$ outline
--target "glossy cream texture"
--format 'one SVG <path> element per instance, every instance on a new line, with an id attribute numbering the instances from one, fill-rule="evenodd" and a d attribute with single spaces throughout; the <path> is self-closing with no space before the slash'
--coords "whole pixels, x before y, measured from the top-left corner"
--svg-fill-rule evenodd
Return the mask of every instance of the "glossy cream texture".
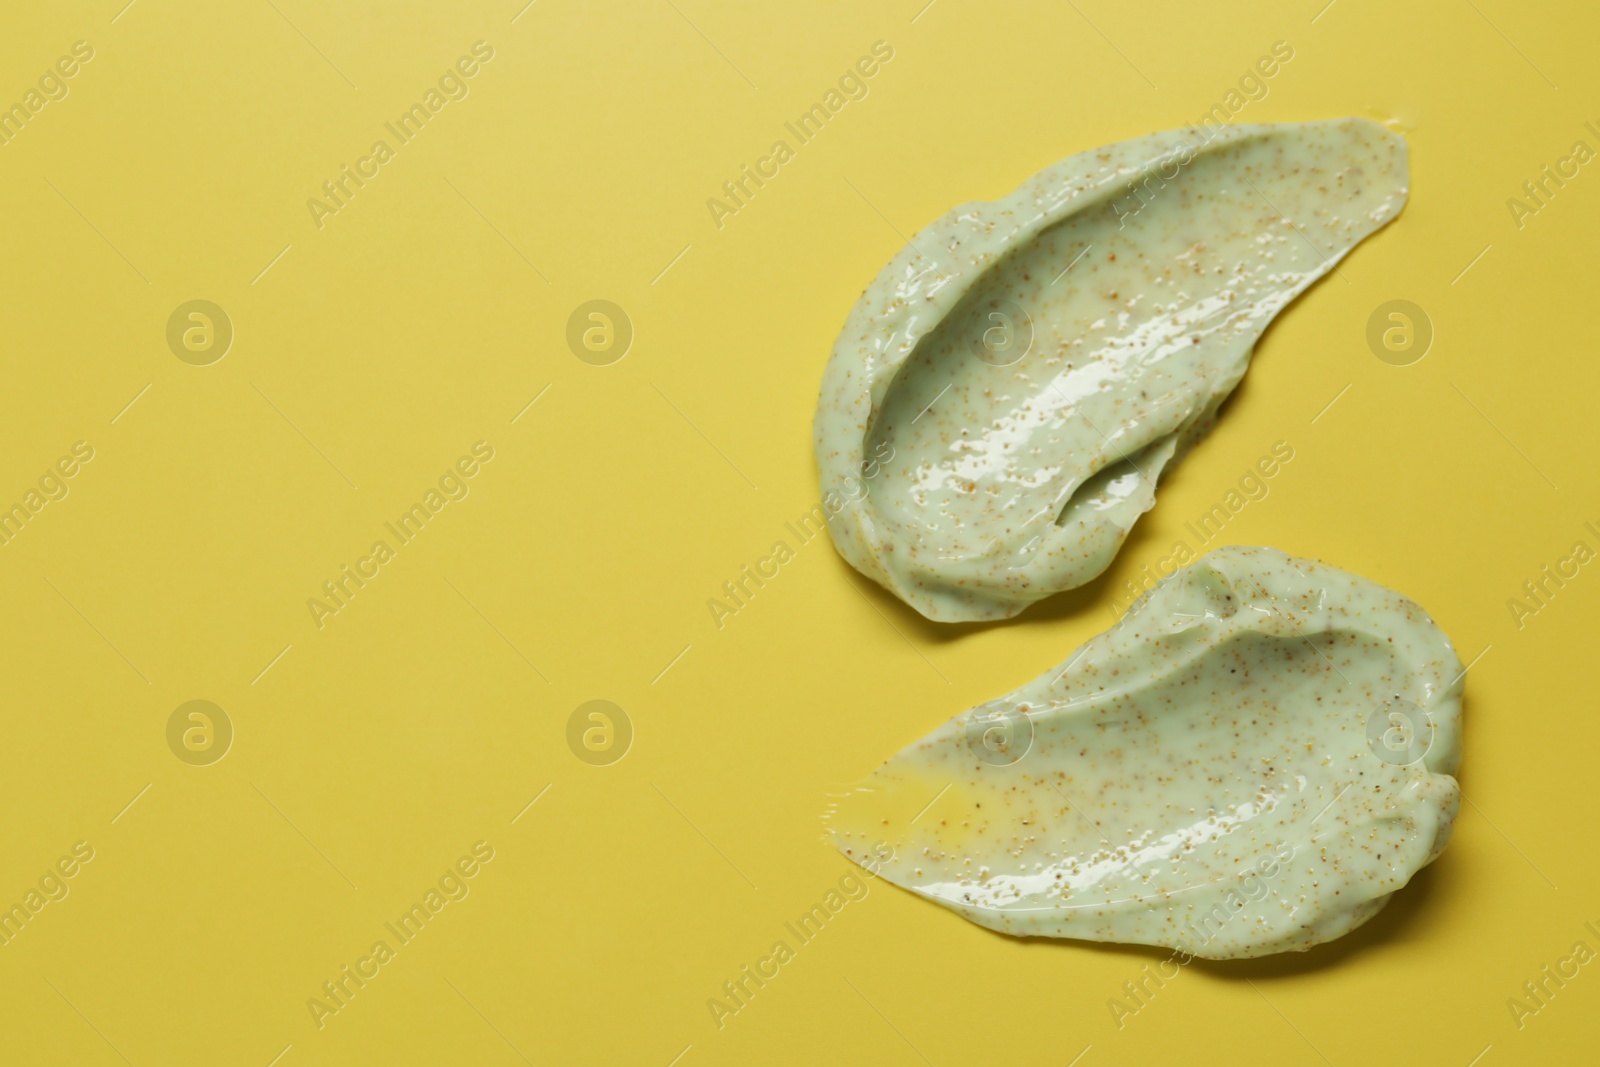
<path id="1" fill-rule="evenodd" d="M 1362 239 L 1399 214 L 1408 192 L 1406 150 L 1402 138 L 1365 119 L 1164 132 L 1074 156 L 1046 169 L 1002 201 L 961 205 L 917 235 L 878 275 L 850 313 L 825 373 L 814 429 L 822 486 L 841 506 L 829 509 L 832 538 L 845 559 L 933 620 L 964 621 L 1011 617 L 1039 598 L 1089 582 L 1107 567 L 1138 517 L 1151 507 L 1161 471 L 1203 433 L 1246 370 L 1255 342 L 1275 315 Z M 895 457 L 870 479 L 861 478 L 867 456 Z"/>
<path id="2" fill-rule="evenodd" d="M 836 846 L 890 881 L 1002 933 L 1167 946 L 1207 959 L 1241 958 L 1312 947 L 1361 925 L 1447 845 L 1457 811 L 1461 666 L 1449 641 L 1417 604 L 1364 578 L 1267 548 L 1229 547 L 1212 552 L 1148 592 L 1114 628 L 1093 638 L 1063 664 L 1005 696 L 962 714 L 895 756 L 836 806 L 829 819 Z"/>

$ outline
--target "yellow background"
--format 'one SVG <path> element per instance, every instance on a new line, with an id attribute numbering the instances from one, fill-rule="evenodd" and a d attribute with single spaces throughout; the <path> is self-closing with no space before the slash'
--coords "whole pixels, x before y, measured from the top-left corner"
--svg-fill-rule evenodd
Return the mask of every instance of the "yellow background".
<path id="1" fill-rule="evenodd" d="M 0 953 L 0 1062 L 41 1064 L 758 1063 L 1106 1064 L 1176 1062 L 1534 1064 L 1592 1057 L 1600 968 L 1587 967 L 1519 1031 L 1505 1003 L 1600 921 L 1593 797 L 1600 576 L 1585 570 L 1519 630 L 1505 602 L 1600 520 L 1594 445 L 1593 258 L 1600 227 L 1600 175 L 1585 169 L 1519 229 L 1505 204 L 1600 119 L 1593 10 L 1577 3 L 1110 3 L 844 2 L 788 5 L 681 0 L 317 4 L 299 0 L 7 3 L 0 24 L 0 104 L 19 99 L 77 39 L 96 50 L 68 87 L 2 148 L 0 504 L 17 502 L 76 440 L 96 454 L 0 553 L 4 621 L 1 905 L 18 901 L 80 839 L 96 854 Z M 947 717 L 1033 677 L 1107 624 L 1115 585 L 1155 560 L 1278 439 L 1296 456 L 1219 538 L 1316 556 L 1400 589 L 1429 608 L 1473 666 L 1467 684 L 1463 814 L 1448 852 L 1363 930 L 1304 956 L 1189 967 L 1119 1029 L 1105 1003 L 1162 952 L 1003 939 L 882 883 L 848 906 L 721 1030 L 705 1004 L 850 869 L 822 838 L 826 798 Z M 705 603 L 816 501 L 810 422 L 822 367 L 849 306 L 904 238 L 956 203 L 1000 196 L 1058 157 L 1200 118 L 1279 39 L 1296 52 L 1237 122 L 1370 115 L 1406 132 L 1413 152 L 1410 206 L 1273 325 L 1218 429 L 1175 472 L 1107 578 L 1003 625 L 936 627 L 865 582 L 816 540 L 719 630 Z M 479 439 L 496 458 L 321 630 L 305 604 Z M 704 204 L 881 39 L 895 57 L 745 208 L 718 229 Z M 495 58 L 321 230 L 305 204 L 480 39 Z M 321 1030 L 305 1005 L 479 839 L 495 858 Z M 1437 330 L 1430 353 L 1411 367 L 1380 363 L 1364 341 L 1368 315 L 1393 298 L 1420 304 Z M 220 363 L 190 367 L 167 350 L 167 316 L 197 297 L 224 307 L 237 335 Z M 623 306 L 636 334 L 620 363 L 591 367 L 566 347 L 567 316 L 591 298 Z M 167 718 L 192 698 L 221 705 L 237 734 L 220 763 L 187 766 L 166 745 Z M 636 736 L 621 762 L 591 767 L 567 748 L 567 717 L 591 698 L 625 708 Z"/>

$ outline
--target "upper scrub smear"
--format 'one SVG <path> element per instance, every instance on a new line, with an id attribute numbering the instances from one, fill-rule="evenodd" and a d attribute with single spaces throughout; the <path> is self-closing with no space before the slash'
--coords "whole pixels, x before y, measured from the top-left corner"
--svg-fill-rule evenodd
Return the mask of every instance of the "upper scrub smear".
<path id="1" fill-rule="evenodd" d="M 1138 517 L 1151 507 L 1161 470 L 1204 432 L 1247 368 L 1255 342 L 1277 313 L 1360 242 L 1399 213 L 1408 192 L 1403 139 L 1369 120 L 1168 131 L 1077 155 L 1046 169 L 1002 201 L 961 205 L 921 232 L 887 264 L 853 307 L 826 368 L 815 423 L 815 444 L 833 540 L 845 559 L 933 620 L 964 621 L 1010 617 L 1038 599 L 1089 582 L 1107 567 Z"/>
<path id="2" fill-rule="evenodd" d="M 1005 696 L 963 713 L 889 760 L 831 813 L 834 842 L 847 856 L 890 881 L 1003 933 L 1159 945 L 1215 960 L 1310 948 L 1363 924 L 1447 845 L 1458 808 L 1459 722 L 1463 670 L 1447 638 L 1417 604 L 1364 578 L 1267 548 L 1228 547 L 1213 552 L 1154 587 L 1115 627 L 1093 638 L 1060 666 Z"/>

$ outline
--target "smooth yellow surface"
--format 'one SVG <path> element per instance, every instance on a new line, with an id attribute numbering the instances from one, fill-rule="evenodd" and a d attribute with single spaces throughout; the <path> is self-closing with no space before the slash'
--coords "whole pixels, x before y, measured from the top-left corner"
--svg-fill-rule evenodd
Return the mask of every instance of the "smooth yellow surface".
<path id="1" fill-rule="evenodd" d="M 1156 1063 L 1563 1063 L 1592 1056 L 1600 974 L 1585 966 L 1518 1030 L 1506 1002 L 1600 926 L 1593 814 L 1598 577 L 1585 568 L 1519 628 L 1505 602 L 1600 524 L 1591 325 L 1600 179 L 1586 166 L 1519 228 L 1505 201 L 1594 132 L 1596 14 L 1577 3 L 1108 4 L 730 3 L 341 4 L 115 0 L 7 6 L 0 38 L 0 104 L 20 98 L 79 39 L 96 55 L 0 152 L 4 388 L 0 395 L 0 505 L 19 500 L 80 439 L 95 455 L 0 553 L 5 648 L 0 905 L 20 900 L 80 840 L 95 854 L 0 952 L 0 1061 L 33 1064 L 674 1063 Z M 705 1005 L 848 872 L 821 832 L 826 797 L 950 715 L 1029 679 L 1108 623 L 1119 584 L 1152 565 L 1280 439 L 1296 456 L 1213 542 L 1266 543 L 1389 583 L 1431 610 L 1468 663 L 1463 814 L 1449 851 L 1366 928 L 1302 957 L 1187 967 L 1118 1028 L 1106 1004 L 1159 953 L 1001 938 L 882 883 L 850 901 L 720 1030 Z M 1182 463 L 1107 578 L 999 626 L 937 627 L 865 584 L 819 539 L 802 546 L 784 526 L 815 503 L 810 419 L 823 364 L 847 308 L 904 237 L 959 201 L 996 196 L 1068 153 L 1198 119 L 1279 39 L 1296 51 L 1241 122 L 1365 115 L 1395 122 L 1411 142 L 1410 206 L 1274 324 L 1216 432 Z M 880 39 L 896 51 L 869 86 L 719 230 L 705 204 Z M 496 50 L 469 86 L 319 230 L 305 204 L 480 39 Z M 495 458 L 321 630 L 305 605 L 480 439 Z M 320 1030 L 306 1005 L 479 840 L 495 857 Z M 222 306 L 235 326 L 230 352 L 209 367 L 179 361 L 165 341 L 172 310 L 196 298 Z M 567 349 L 568 315 L 593 298 L 625 307 L 635 335 L 622 361 L 594 367 Z M 632 719 L 632 751 L 611 766 L 581 762 L 568 747 L 568 716 L 588 700 L 611 700 Z M 1393 367 L 1366 346 L 1372 310 L 1400 298 L 1425 308 L 1436 334 L 1424 360 Z M 195 767 L 168 749 L 168 718 L 191 699 L 215 702 L 235 728 L 225 759 Z M 783 538 L 795 557 L 719 630 L 706 602 Z"/>

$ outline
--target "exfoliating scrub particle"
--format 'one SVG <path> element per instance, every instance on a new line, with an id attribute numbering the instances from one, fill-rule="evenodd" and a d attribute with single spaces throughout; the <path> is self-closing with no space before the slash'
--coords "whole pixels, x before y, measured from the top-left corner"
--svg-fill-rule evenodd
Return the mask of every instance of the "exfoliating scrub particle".
<path id="1" fill-rule="evenodd" d="M 1368 120 L 1170 130 L 1074 156 L 1046 169 L 1003 200 L 959 206 L 921 232 L 885 266 L 850 312 L 824 375 L 815 422 L 815 445 L 831 536 L 842 557 L 932 620 L 967 621 L 1011 617 L 1043 597 L 1082 585 L 1104 572 L 1140 515 L 1151 507 L 1160 473 L 1204 433 L 1248 366 L 1254 345 L 1273 317 L 1362 240 L 1399 214 L 1407 196 L 1407 150 L 1401 137 Z M 894 457 L 865 478 L 869 457 Z"/>
<path id="2" fill-rule="evenodd" d="M 1447 637 L 1415 602 L 1361 577 L 1268 548 L 1228 546 L 1175 573 L 1142 597 L 1116 626 L 1090 640 L 1066 661 L 1013 692 L 963 713 L 893 757 L 838 804 L 829 817 L 834 842 L 849 858 L 888 880 L 1000 933 L 1167 946 L 1194 956 L 1227 960 L 1309 948 L 1360 926 L 1447 846 L 1457 812 L 1461 665 Z"/>

